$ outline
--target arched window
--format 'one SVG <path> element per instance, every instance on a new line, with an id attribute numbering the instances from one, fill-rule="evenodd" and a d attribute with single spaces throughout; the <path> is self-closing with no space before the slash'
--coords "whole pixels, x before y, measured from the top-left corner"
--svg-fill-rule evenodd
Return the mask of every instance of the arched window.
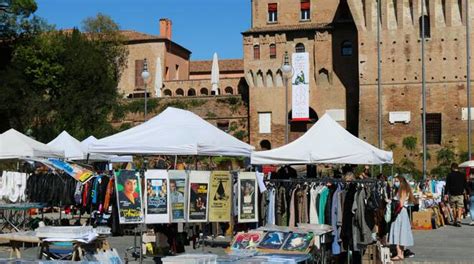
<path id="1" fill-rule="evenodd" d="M 205 96 L 209 95 L 209 92 L 207 88 L 204 87 L 200 89 L 200 94 L 203 95 L 207 95 Z"/>
<path id="2" fill-rule="evenodd" d="M 176 96 L 184 96 L 184 90 L 180 88 L 179 87 L 176 91 Z"/>
<path id="3" fill-rule="evenodd" d="M 168 96 L 168 97 L 172 96 L 172 93 L 170 89 L 165 89 L 163 92 L 164 96 Z"/>
<path id="4" fill-rule="evenodd" d="M 297 53 L 301 53 L 305 52 L 305 48 L 304 44 L 300 43 L 298 43 L 295 47 L 295 52 Z"/>
<path id="5" fill-rule="evenodd" d="M 225 94 L 230 95 L 234 94 L 233 93 L 233 88 L 229 86 L 225 88 Z"/>
<path id="6" fill-rule="evenodd" d="M 255 60 L 259 60 L 260 58 L 260 46 L 258 45 L 254 45 L 253 50 L 254 54 L 254 58 Z"/>
<path id="7" fill-rule="evenodd" d="M 430 21 L 429 16 L 425 15 L 419 18 L 419 35 L 421 39 L 423 37 L 422 26 L 423 26 L 422 22 L 424 22 L 424 37 L 426 38 L 430 38 L 431 36 L 430 25 Z"/>
<path id="8" fill-rule="evenodd" d="M 196 96 L 196 91 L 194 90 L 196 89 L 190 88 L 187 93 L 188 96 Z"/>
<path id="9" fill-rule="evenodd" d="M 353 45 L 351 41 L 343 41 L 341 45 L 341 55 L 344 56 L 352 56 L 353 54 Z"/>
<path id="10" fill-rule="evenodd" d="M 260 148 L 263 150 L 271 150 L 271 142 L 268 140 L 262 140 L 260 143 Z"/>
<path id="11" fill-rule="evenodd" d="M 274 44 L 270 44 L 270 59 L 275 59 L 276 57 L 276 45 Z"/>

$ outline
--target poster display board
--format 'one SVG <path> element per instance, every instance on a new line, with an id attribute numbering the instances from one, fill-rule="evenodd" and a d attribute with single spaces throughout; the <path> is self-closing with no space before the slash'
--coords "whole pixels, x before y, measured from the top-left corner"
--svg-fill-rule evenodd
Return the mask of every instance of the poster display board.
<path id="1" fill-rule="evenodd" d="M 143 210 L 142 203 L 141 199 L 142 195 L 140 184 L 139 172 L 135 171 L 127 170 L 123 170 L 116 172 L 115 177 L 116 190 L 118 206 L 119 216 L 119 220 L 120 224 L 127 224 L 142 223 L 144 219 L 143 216 Z"/>
<path id="2" fill-rule="evenodd" d="M 208 217 L 208 199 L 210 171 L 191 171 L 189 174 L 189 183 L 188 188 L 189 192 L 188 201 L 188 212 L 187 216 L 188 218 L 188 222 L 207 222 Z"/>
<path id="3" fill-rule="evenodd" d="M 162 223 L 170 223 L 170 202 L 169 195 L 170 191 L 169 189 L 168 172 L 165 170 L 147 170 L 145 173 L 145 187 L 146 191 L 145 208 L 145 223 L 149 224 Z"/>
<path id="4" fill-rule="evenodd" d="M 187 188 L 187 173 L 184 171 L 168 171 L 170 192 L 171 222 L 186 222 L 186 205 L 188 193 Z"/>
<path id="5" fill-rule="evenodd" d="M 258 199 L 257 190 L 257 181 L 256 177 L 255 172 L 239 172 L 238 179 L 238 223 L 253 222 L 258 222 L 258 204 L 257 197 Z"/>
<path id="6" fill-rule="evenodd" d="M 230 222 L 231 209 L 232 205 L 232 186 L 231 175 L 229 171 L 213 171 L 210 176 L 209 203 L 209 222 Z"/>

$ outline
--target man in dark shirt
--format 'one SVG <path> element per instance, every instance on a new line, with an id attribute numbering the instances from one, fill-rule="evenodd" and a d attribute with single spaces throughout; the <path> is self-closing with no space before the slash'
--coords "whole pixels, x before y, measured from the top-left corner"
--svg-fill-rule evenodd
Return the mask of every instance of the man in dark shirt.
<path id="1" fill-rule="evenodd" d="M 466 178 L 459 170 L 457 163 L 452 163 L 451 168 L 451 172 L 447 176 L 446 180 L 445 195 L 446 193 L 445 199 L 447 200 L 449 196 L 449 201 L 450 205 L 453 210 L 454 214 L 454 225 L 460 227 L 461 227 L 460 220 L 463 212 L 464 204 L 464 190 L 467 190 L 467 183 Z"/>

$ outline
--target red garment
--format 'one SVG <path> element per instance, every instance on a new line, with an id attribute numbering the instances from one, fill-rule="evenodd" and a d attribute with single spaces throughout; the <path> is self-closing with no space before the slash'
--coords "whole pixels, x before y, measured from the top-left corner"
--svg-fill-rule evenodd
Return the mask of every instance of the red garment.
<path id="1" fill-rule="evenodd" d="M 110 179 L 108 183 L 104 200 L 104 204 L 103 209 L 104 211 L 108 211 L 109 208 L 111 195 L 113 194 L 114 182 L 114 178 Z"/>

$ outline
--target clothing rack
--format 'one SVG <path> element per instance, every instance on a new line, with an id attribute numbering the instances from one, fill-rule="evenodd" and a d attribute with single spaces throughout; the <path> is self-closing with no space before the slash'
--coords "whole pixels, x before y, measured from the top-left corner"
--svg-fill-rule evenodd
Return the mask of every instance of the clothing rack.
<path id="1" fill-rule="evenodd" d="M 375 179 L 366 179 L 346 180 L 338 178 L 294 178 L 292 179 L 266 179 L 264 180 L 265 182 L 278 183 L 286 182 L 291 183 L 373 183 L 382 182 L 381 180 Z"/>

